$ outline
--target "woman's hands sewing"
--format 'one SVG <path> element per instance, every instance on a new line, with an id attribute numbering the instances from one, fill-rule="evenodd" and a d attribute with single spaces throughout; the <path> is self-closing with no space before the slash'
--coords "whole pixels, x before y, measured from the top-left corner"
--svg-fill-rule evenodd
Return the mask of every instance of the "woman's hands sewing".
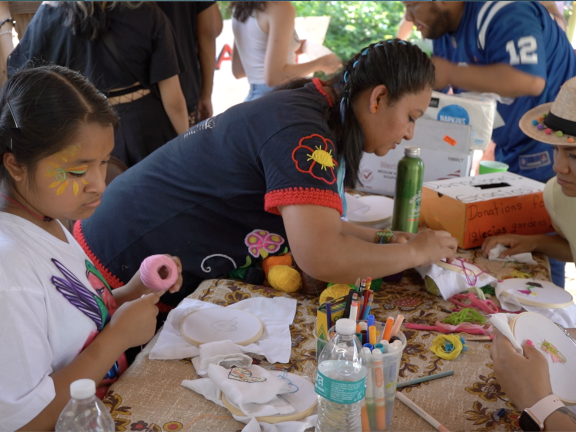
<path id="1" fill-rule="evenodd" d="M 499 244 L 501 244 L 509 248 L 509 249 L 500 254 L 499 258 L 503 258 L 507 256 L 521 253 L 532 252 L 538 247 L 538 236 L 517 235 L 510 234 L 494 237 L 490 237 L 485 240 L 481 248 L 482 252 L 485 257 L 488 257 L 490 250 Z"/>
<path id="2" fill-rule="evenodd" d="M 416 263 L 415 267 L 425 266 L 444 259 L 448 262 L 453 262 L 458 245 L 457 240 L 449 233 L 445 231 L 439 231 L 426 228 L 421 230 L 416 234 L 407 242 L 407 246 L 411 247 Z"/>
<path id="3" fill-rule="evenodd" d="M 493 361 L 495 375 L 503 390 L 518 409 L 521 411 L 532 406 L 544 397 L 552 393 L 548 363 L 545 357 L 534 347 L 526 343 L 522 347 L 525 355 L 518 354 L 508 339 L 495 329 L 495 336 L 490 349 L 490 355 Z"/>

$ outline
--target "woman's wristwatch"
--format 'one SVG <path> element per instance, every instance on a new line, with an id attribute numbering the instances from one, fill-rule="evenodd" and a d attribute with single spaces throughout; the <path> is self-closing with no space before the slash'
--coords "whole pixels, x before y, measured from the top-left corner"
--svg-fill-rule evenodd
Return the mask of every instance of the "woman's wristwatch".
<path id="1" fill-rule="evenodd" d="M 519 420 L 519 425 L 523 431 L 534 431 L 538 432 L 544 430 L 544 423 L 548 416 L 558 409 L 565 406 L 558 397 L 552 394 L 545 397 L 529 408 L 526 408 L 522 413 Z"/>

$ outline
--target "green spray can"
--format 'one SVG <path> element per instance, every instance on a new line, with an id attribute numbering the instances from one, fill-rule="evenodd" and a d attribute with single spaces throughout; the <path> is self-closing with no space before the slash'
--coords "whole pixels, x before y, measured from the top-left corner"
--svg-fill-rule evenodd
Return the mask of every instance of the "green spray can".
<path id="1" fill-rule="evenodd" d="M 396 188 L 392 225 L 392 230 L 415 233 L 417 232 L 420 213 L 421 198 L 424 168 L 424 164 L 420 157 L 420 148 L 411 146 L 405 147 L 405 156 L 399 161 L 397 169 Z"/>

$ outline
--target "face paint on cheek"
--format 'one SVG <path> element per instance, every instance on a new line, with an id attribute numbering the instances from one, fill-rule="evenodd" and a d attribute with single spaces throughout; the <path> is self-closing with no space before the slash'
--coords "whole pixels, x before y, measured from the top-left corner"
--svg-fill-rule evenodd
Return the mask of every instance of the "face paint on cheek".
<path id="1" fill-rule="evenodd" d="M 53 188 L 57 187 L 56 194 L 58 196 L 64 193 L 67 187 L 70 183 L 70 179 L 68 178 L 68 174 L 71 174 L 79 176 L 83 175 L 88 170 L 88 166 L 86 165 L 71 167 L 65 170 L 60 164 L 53 162 L 48 162 L 49 167 L 45 176 L 49 177 L 53 177 L 55 181 L 50 184 L 48 188 Z M 79 143 L 68 147 L 54 156 L 64 163 L 67 163 L 77 154 L 81 147 Z M 74 196 L 77 196 L 79 189 L 79 185 L 77 180 L 73 178 L 72 185 Z M 83 178 L 79 180 L 85 185 L 88 183 Z"/>

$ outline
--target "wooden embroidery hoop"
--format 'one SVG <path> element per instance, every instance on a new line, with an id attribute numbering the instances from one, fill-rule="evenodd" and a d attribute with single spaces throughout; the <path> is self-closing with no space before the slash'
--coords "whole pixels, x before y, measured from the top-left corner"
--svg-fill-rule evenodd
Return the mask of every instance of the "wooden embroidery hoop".
<path id="1" fill-rule="evenodd" d="M 573 304 L 574 300 L 571 294 L 563 289 L 551 283 L 546 281 L 515 278 L 510 278 L 498 283 L 501 285 L 508 285 L 507 289 L 502 291 L 502 296 L 507 297 L 514 295 L 520 304 L 529 306 L 540 307 L 549 309 L 566 308 Z M 528 295 L 518 292 L 519 289 L 526 289 L 528 282 L 535 282 L 541 285 L 547 292 L 541 293 L 533 299 Z M 547 301 L 537 301 L 539 297 Z"/>
<path id="2" fill-rule="evenodd" d="M 510 324 L 512 332 L 520 344 L 522 344 L 529 339 L 533 341 L 537 349 L 544 355 L 548 362 L 553 393 L 561 399 L 561 401 L 567 405 L 576 405 L 576 344 L 557 325 L 547 318 L 536 313 L 530 312 L 526 312 L 516 316 Z M 540 344 L 545 340 L 553 344 L 567 359 L 567 363 L 553 363 L 549 354 L 541 351 Z"/>
<path id="3" fill-rule="evenodd" d="M 262 323 L 259 318 L 252 314 L 243 310 L 225 307 L 204 309 L 190 313 L 183 319 L 180 325 L 180 331 L 183 338 L 190 344 L 197 346 L 207 343 L 225 340 L 229 340 L 238 345 L 245 346 L 257 341 L 262 335 L 264 328 Z M 237 324 L 228 326 L 230 328 L 236 327 L 235 331 L 222 331 L 210 326 L 219 321 L 234 320 L 235 317 Z M 238 320 L 240 318 L 243 330 L 238 331 Z"/>
<path id="4" fill-rule="evenodd" d="M 257 422 L 276 423 L 290 421 L 298 421 L 311 415 L 316 410 L 317 404 L 317 398 L 315 397 L 312 404 L 307 408 L 303 410 L 285 415 L 280 415 L 256 417 Z M 296 382 L 299 388 L 308 387 L 307 391 L 313 393 L 315 392 L 313 384 L 303 377 L 290 373 L 285 374 L 291 381 Z M 233 415 L 240 416 L 246 416 L 244 413 L 230 403 L 226 398 L 224 393 L 222 393 L 222 403 Z M 282 396 L 289 397 L 289 393 Z"/>
<path id="5" fill-rule="evenodd" d="M 434 264 L 444 269 L 460 273 L 465 275 L 463 268 L 460 266 L 442 261 L 438 261 L 434 263 Z M 470 268 L 466 267 L 466 270 L 473 273 L 474 276 L 480 276 L 484 271 L 475 264 L 464 261 L 462 261 L 464 266 L 467 264 L 473 265 L 476 268 Z"/>

